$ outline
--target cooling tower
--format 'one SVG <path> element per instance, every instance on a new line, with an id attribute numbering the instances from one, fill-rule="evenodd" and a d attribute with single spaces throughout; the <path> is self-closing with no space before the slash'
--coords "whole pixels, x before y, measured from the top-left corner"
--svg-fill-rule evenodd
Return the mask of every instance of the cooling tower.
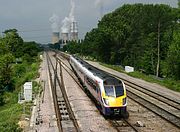
<path id="1" fill-rule="evenodd" d="M 53 32 L 52 37 L 52 44 L 58 43 L 59 41 L 59 32 Z"/>
<path id="2" fill-rule="evenodd" d="M 71 41 L 78 41 L 78 30 L 77 21 L 73 21 L 71 24 L 70 31 L 70 37 Z"/>
<path id="3" fill-rule="evenodd" d="M 70 40 L 69 39 L 68 33 L 63 33 L 62 31 L 61 35 L 61 39 L 62 37 L 63 44 L 68 44 L 66 43 Z"/>

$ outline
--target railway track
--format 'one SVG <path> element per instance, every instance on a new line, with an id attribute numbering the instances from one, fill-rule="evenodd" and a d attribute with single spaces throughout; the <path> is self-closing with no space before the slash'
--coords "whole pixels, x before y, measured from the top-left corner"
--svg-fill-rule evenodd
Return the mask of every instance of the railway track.
<path id="1" fill-rule="evenodd" d="M 113 120 L 108 120 L 113 126 L 116 130 L 120 132 L 121 130 L 122 132 L 122 127 L 124 127 L 119 123 L 122 122 L 123 122 L 123 126 L 125 124 L 126 130 L 127 128 L 136 132 L 138 132 L 138 131 L 134 125 L 133 125 L 126 119 L 116 120 L 118 119 L 111 119 Z M 62 58 L 57 58 L 57 59 L 64 69 L 73 79 L 79 86 L 83 91 L 84 89 L 84 88 L 77 78 L 77 77 L 74 73 L 74 71 L 67 65 L 71 65 L 69 64 L 67 64 L 62 61 Z"/>
<path id="2" fill-rule="evenodd" d="M 125 82 L 126 86 L 128 86 L 127 90 L 128 94 L 128 97 L 135 101 L 144 107 L 148 109 L 154 113 L 158 115 L 172 124 L 178 128 L 180 128 L 180 103 L 178 100 L 170 98 L 164 95 L 160 94 L 145 87 L 141 86 L 137 84 L 121 78 L 110 73 L 108 73 L 118 78 L 119 78 Z M 138 91 L 139 92 L 143 93 L 146 97 L 143 98 L 143 95 L 142 97 L 138 95 Z M 66 54 L 62 54 L 61 52 L 61 55 L 68 59 L 68 57 Z M 150 100 L 146 99 L 147 95 L 148 96 L 152 99 Z M 162 107 L 163 104 L 167 106 L 168 107 Z M 154 103 L 157 102 L 159 103 Z"/>
<path id="3" fill-rule="evenodd" d="M 50 62 L 50 58 L 47 52 L 46 53 L 47 62 L 48 68 L 49 77 L 50 79 L 50 83 L 52 91 L 53 99 L 54 107 L 56 115 L 57 121 L 57 125 L 60 132 L 62 132 L 62 125 L 60 119 L 61 121 L 61 117 L 60 112 L 57 102 L 56 90 L 55 92 L 54 87 L 53 81 L 52 74 L 50 66 L 53 66 L 51 60 Z"/>
<path id="4" fill-rule="evenodd" d="M 61 65 L 56 59 L 56 64 L 54 65 L 50 57 L 47 52 L 48 66 L 49 72 L 51 79 L 50 79 L 51 81 L 53 96 L 54 103 L 57 120 L 58 127 L 60 132 L 67 131 L 74 131 L 79 132 L 80 130 L 80 129 L 74 114 L 71 108 L 71 106 L 68 99 L 64 85 L 63 81 Z M 60 67 L 59 72 L 58 70 L 58 63 Z M 60 72 L 60 75 L 56 73 Z M 54 77 L 53 79 L 53 75 L 54 73 Z M 51 66 L 51 71 L 50 69 Z"/>
<path id="5" fill-rule="evenodd" d="M 124 81 L 127 89 L 127 93 L 128 97 L 136 102 L 154 113 L 158 115 L 162 118 L 164 119 L 178 128 L 180 128 L 180 102 L 179 102 L 174 99 L 172 99 L 160 94 L 145 87 L 140 86 L 127 80 L 121 78 L 117 76 L 113 75 L 114 76 L 118 78 L 119 78 Z M 150 98 L 147 98 L 148 97 Z M 163 106 L 164 105 L 166 106 Z"/>
<path id="6" fill-rule="evenodd" d="M 145 87 L 143 87 L 134 83 L 123 79 L 123 80 L 127 86 L 133 87 L 137 89 L 135 90 L 137 90 L 150 96 L 162 102 L 167 104 L 172 107 L 178 110 L 180 110 L 180 102 L 174 99 L 170 98 L 168 98 L 168 97 L 153 91 L 152 90 Z"/>
<path id="7" fill-rule="evenodd" d="M 180 128 L 180 103 L 177 101 L 173 99 L 172 99 L 160 94 L 153 91 L 144 87 L 138 85 L 129 81 L 125 80 L 122 79 L 127 87 L 127 93 L 128 97 L 135 101 L 136 102 L 140 104 L 144 107 L 145 107 L 154 113 L 158 115 L 169 122 L 170 123 L 179 128 Z M 149 96 L 149 100 L 148 98 Z"/>
<path id="8" fill-rule="evenodd" d="M 177 116 L 158 106 L 150 101 L 140 96 L 139 95 L 132 92 L 128 90 L 128 97 L 138 103 L 144 107 L 148 109 L 154 113 L 155 113 L 161 117 L 166 120 L 170 123 L 174 125 L 179 128 L 180 128 L 180 118 Z"/>
<path id="9" fill-rule="evenodd" d="M 118 120 L 113 119 L 115 120 L 110 120 L 110 123 L 115 127 L 118 132 L 122 132 L 122 127 L 124 129 L 125 128 L 129 130 L 127 131 L 131 131 L 138 132 L 137 128 L 130 123 L 129 124 L 128 120 L 124 119 Z"/>

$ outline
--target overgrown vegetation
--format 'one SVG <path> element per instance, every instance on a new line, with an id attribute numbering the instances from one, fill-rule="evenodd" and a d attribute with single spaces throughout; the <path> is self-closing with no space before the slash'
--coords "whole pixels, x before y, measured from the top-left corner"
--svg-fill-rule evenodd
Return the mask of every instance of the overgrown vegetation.
<path id="1" fill-rule="evenodd" d="M 145 5 L 141 4 L 137 4 L 131 5 L 127 4 L 104 16 L 101 21 L 98 22 L 98 27 L 93 29 L 86 34 L 84 41 L 80 42 L 71 42 L 66 46 L 64 47 L 64 51 L 67 51 L 71 53 L 77 53 L 84 56 L 90 56 L 95 59 L 101 62 L 113 65 L 119 65 L 123 66 L 129 65 L 134 67 L 136 71 L 143 71 L 147 75 L 154 75 L 157 77 L 173 80 L 180 80 L 180 15 L 180 8 L 173 8 L 167 5 L 159 4 L 154 5 L 152 4 Z"/>
<path id="2" fill-rule="evenodd" d="M 17 124 L 20 118 L 23 111 L 23 106 L 17 103 L 18 99 L 18 92 L 20 92 L 22 86 L 26 81 L 30 81 L 38 76 L 38 72 L 40 61 L 37 56 L 40 49 L 38 44 L 34 42 L 23 42 L 23 40 L 18 34 L 16 29 L 9 29 L 11 30 L 6 30 L 3 37 L 0 37 L 0 118 L 0 131 L 5 132 L 9 132 L 13 131 L 16 132 L 21 131 L 21 130 Z"/>

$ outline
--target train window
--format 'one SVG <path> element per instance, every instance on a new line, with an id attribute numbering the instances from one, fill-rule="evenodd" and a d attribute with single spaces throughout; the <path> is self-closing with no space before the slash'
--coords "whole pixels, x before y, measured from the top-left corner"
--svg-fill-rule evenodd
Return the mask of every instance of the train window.
<path id="1" fill-rule="evenodd" d="M 124 90 L 123 86 L 122 86 L 118 85 L 120 86 L 115 86 L 116 97 L 118 97 L 124 95 Z"/>
<path id="2" fill-rule="evenodd" d="M 115 94 L 114 87 L 109 85 L 110 86 L 104 86 L 106 95 L 108 96 L 115 97 Z"/>
<path id="3" fill-rule="evenodd" d="M 96 85 L 93 80 L 87 77 L 86 80 L 89 85 L 96 91 Z"/>

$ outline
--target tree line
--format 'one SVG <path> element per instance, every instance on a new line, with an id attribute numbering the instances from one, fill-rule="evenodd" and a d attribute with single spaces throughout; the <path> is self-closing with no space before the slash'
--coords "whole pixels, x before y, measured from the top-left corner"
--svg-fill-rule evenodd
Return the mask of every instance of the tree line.
<path id="1" fill-rule="evenodd" d="M 40 48 L 38 44 L 34 42 L 24 42 L 22 38 L 19 35 L 16 29 L 10 29 L 3 32 L 3 36 L 0 36 L 0 104 L 1 106 L 4 102 L 3 97 L 3 93 L 6 91 L 13 91 L 15 88 L 15 79 L 19 77 L 23 72 L 25 69 L 25 67 L 22 67 L 21 63 L 28 63 L 30 64 L 34 62 L 36 58 L 35 58 L 40 50 Z"/>
<path id="2" fill-rule="evenodd" d="M 180 13 L 180 8 L 174 8 L 167 5 L 161 4 L 155 4 L 157 5 L 149 4 L 135 4 L 133 5 L 127 4 L 104 16 L 101 21 L 98 22 L 98 27 L 93 29 L 85 35 L 85 39 L 80 43 L 75 42 L 71 42 L 63 49 L 73 53 L 78 53 L 82 55 L 89 56 L 93 57 L 99 61 L 111 64 L 116 64 L 124 66 L 129 65 L 135 67 L 135 69 L 143 72 L 147 74 L 152 74 L 158 77 L 164 77 L 173 78 L 179 80 L 180 78 Z"/>

